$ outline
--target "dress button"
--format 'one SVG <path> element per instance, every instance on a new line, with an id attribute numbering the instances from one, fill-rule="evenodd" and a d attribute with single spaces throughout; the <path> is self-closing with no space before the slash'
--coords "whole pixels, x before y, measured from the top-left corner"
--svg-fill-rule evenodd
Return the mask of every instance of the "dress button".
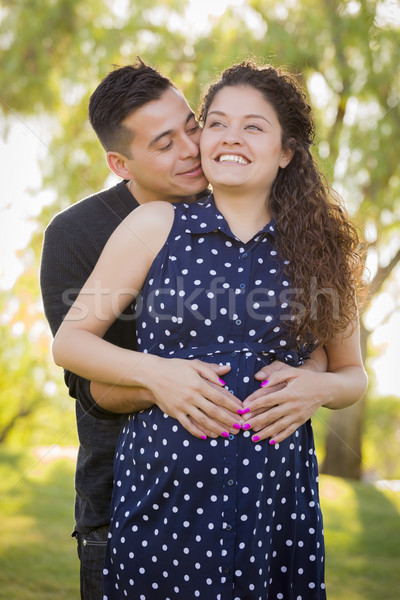
<path id="1" fill-rule="evenodd" d="M 232 526 L 229 524 L 226 525 L 226 530 L 229 531 L 231 531 L 232 530 Z"/>
<path id="2" fill-rule="evenodd" d="M 246 288 L 246 284 L 242 283 L 241 283 L 239 287 L 242 289 L 245 289 Z"/>
<path id="3" fill-rule="evenodd" d="M 238 319 L 235 321 L 236 325 L 241 325 L 241 323 L 242 323 L 240 319 Z"/>
<path id="4" fill-rule="evenodd" d="M 234 485 L 234 481 L 233 479 L 229 479 L 227 482 L 228 485 L 230 486 Z"/>
<path id="5" fill-rule="evenodd" d="M 247 259 L 248 256 L 247 253 L 243 253 L 245 254 L 242 254 L 242 259 Z"/>
<path id="6" fill-rule="evenodd" d="M 224 567 L 224 573 L 228 574 L 229 572 L 230 574 L 230 568 L 228 567 Z"/>
<path id="7" fill-rule="evenodd" d="M 236 357 L 237 355 L 237 353 L 236 352 L 232 352 L 231 355 L 231 357 Z"/>
<path id="8" fill-rule="evenodd" d="M 231 440 L 233 440 L 235 436 L 233 434 L 229 434 L 229 435 L 228 439 Z"/>

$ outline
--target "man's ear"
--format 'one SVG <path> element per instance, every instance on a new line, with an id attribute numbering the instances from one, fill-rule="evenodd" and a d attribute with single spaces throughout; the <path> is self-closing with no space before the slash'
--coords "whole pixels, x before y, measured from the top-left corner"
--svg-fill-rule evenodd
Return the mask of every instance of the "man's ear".
<path id="1" fill-rule="evenodd" d="M 127 163 L 128 161 L 127 157 L 120 153 L 115 151 L 111 151 L 106 153 L 106 160 L 109 167 L 112 172 L 123 179 L 132 179 L 132 175 L 129 170 Z"/>

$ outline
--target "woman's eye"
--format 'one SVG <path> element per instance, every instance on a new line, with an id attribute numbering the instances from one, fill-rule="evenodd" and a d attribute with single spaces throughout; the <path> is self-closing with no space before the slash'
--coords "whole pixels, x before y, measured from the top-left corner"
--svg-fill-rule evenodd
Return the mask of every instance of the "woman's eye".
<path id="1" fill-rule="evenodd" d="M 250 124 L 245 127 L 248 129 L 249 129 L 257 131 L 262 131 L 261 127 L 257 125 L 253 124 Z"/>
<path id="2" fill-rule="evenodd" d="M 210 128 L 223 126 L 223 124 L 221 122 L 217 121 L 213 121 L 209 123 L 209 126 Z"/>

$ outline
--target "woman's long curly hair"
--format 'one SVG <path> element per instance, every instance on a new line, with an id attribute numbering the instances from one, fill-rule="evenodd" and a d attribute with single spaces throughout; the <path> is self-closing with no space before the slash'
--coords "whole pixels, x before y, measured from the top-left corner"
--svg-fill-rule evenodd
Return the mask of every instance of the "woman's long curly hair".
<path id="1" fill-rule="evenodd" d="M 275 110 L 282 130 L 282 147 L 293 151 L 293 157 L 286 168 L 280 168 L 271 190 L 269 201 L 270 209 L 275 220 L 280 251 L 286 262 L 287 275 L 290 279 L 294 299 L 292 304 L 298 309 L 292 312 L 291 331 L 300 344 L 316 338 L 322 345 L 338 334 L 350 329 L 357 317 L 357 293 L 361 286 L 363 263 L 359 250 L 359 238 L 355 226 L 350 223 L 340 199 L 320 172 L 310 152 L 314 137 L 314 128 L 310 107 L 296 77 L 282 70 L 245 61 L 225 70 L 219 80 L 209 88 L 203 99 L 200 114 L 200 121 L 204 123 L 210 106 L 218 92 L 226 86 L 249 86 L 259 91 Z"/>

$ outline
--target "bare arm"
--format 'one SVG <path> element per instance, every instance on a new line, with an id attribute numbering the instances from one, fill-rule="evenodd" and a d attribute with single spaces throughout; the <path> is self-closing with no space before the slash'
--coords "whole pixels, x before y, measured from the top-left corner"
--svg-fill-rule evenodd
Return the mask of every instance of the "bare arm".
<path id="1" fill-rule="evenodd" d="M 347 407 L 359 400 L 365 391 L 367 383 L 367 378 L 362 363 L 359 342 L 359 331 L 357 326 L 351 335 L 344 335 L 337 338 L 330 344 L 326 346 L 329 372 L 317 372 L 304 368 L 287 367 L 272 373 L 268 378 L 268 384 L 248 397 L 243 404 L 251 410 L 244 418 L 250 423 L 253 430 L 260 439 L 270 438 L 276 442 L 281 441 L 290 435 L 313 415 L 319 407 L 324 406 L 334 410 Z M 277 386 L 283 386 L 277 391 Z"/>
<path id="2" fill-rule="evenodd" d="M 237 420 L 236 410 L 241 406 L 240 401 L 221 387 L 221 381 L 213 369 L 206 363 L 176 359 L 166 359 L 117 347 L 104 340 L 104 334 L 116 318 L 132 300 L 141 288 L 152 263 L 168 236 L 173 220 L 173 208 L 165 203 L 153 203 L 136 209 L 116 230 L 107 244 L 95 268 L 85 284 L 58 331 L 53 344 L 53 355 L 56 363 L 92 381 L 115 384 L 119 386 L 147 388 L 152 392 L 159 407 L 168 414 L 175 417 L 193 434 L 199 436 L 205 431 L 214 436 L 221 434 L 221 422 L 224 430 L 236 431 L 232 426 Z M 128 256 L 135 256 L 135 261 L 127 260 Z"/>

